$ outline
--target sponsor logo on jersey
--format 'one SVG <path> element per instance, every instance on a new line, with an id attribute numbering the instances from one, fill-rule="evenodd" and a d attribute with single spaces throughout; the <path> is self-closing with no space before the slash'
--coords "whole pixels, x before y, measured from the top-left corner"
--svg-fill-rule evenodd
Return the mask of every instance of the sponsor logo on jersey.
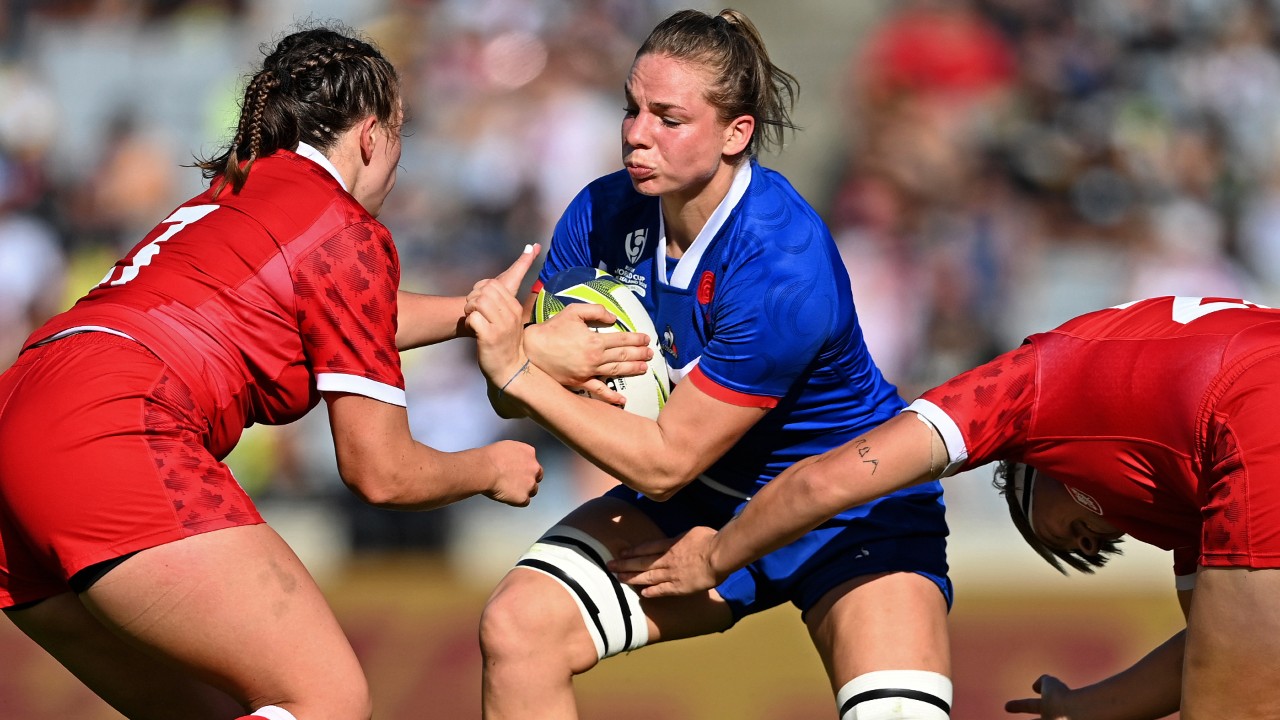
<path id="1" fill-rule="evenodd" d="M 647 237 L 647 229 L 643 228 L 632 231 L 627 235 L 624 244 L 626 255 L 629 262 L 633 266 L 639 262 L 644 250 Z"/>
<path id="2" fill-rule="evenodd" d="M 669 325 L 664 330 L 662 334 L 661 346 L 664 354 L 673 360 L 678 359 L 678 352 L 676 347 L 674 334 Z"/>
<path id="3" fill-rule="evenodd" d="M 1095 498 L 1082 491 L 1070 486 L 1065 486 L 1071 496 L 1079 505 L 1100 516 L 1104 514 L 1102 508 Z"/>

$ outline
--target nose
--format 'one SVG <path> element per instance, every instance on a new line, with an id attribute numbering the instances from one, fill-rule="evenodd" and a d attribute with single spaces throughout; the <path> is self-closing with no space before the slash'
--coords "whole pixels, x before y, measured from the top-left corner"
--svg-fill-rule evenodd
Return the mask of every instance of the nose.
<path id="1" fill-rule="evenodd" d="M 648 146 L 648 142 L 649 134 L 645 125 L 643 112 L 635 116 L 624 119 L 622 126 L 622 138 L 625 145 L 634 148 L 643 148 Z"/>
<path id="2" fill-rule="evenodd" d="M 1080 553 L 1087 556 L 1094 556 L 1098 554 L 1100 546 L 1097 539 L 1090 534 L 1085 533 L 1080 535 L 1077 539 L 1077 548 Z"/>

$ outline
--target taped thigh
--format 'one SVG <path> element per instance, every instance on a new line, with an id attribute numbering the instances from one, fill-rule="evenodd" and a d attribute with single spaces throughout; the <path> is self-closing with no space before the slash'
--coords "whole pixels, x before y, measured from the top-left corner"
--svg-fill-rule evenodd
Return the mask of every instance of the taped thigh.
<path id="1" fill-rule="evenodd" d="M 634 589 L 619 580 L 605 565 L 613 556 L 604 545 L 586 533 L 570 526 L 558 525 L 547 531 L 517 562 L 517 566 L 533 569 L 552 577 L 568 590 L 583 616 L 585 625 L 595 644 L 598 657 L 603 658 L 644 646 L 648 641 L 647 620 L 640 606 L 640 597 Z"/>
<path id="2" fill-rule="evenodd" d="M 892 670 L 870 672 L 854 678 L 837 693 L 837 704 L 840 720 L 947 720 L 950 716 L 952 697 L 952 683 L 946 676 L 929 671 Z"/>

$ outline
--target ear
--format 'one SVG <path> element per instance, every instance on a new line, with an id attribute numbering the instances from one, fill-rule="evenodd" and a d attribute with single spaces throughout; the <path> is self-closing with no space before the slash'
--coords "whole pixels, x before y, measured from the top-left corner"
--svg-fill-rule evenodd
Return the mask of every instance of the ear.
<path id="1" fill-rule="evenodd" d="M 736 156 L 744 151 L 753 135 L 755 120 L 751 115 L 742 115 L 732 120 L 725 128 L 723 154 L 729 156 Z"/>
<path id="2" fill-rule="evenodd" d="M 377 131 L 379 127 L 378 118 L 374 115 L 369 115 L 357 124 L 358 135 L 360 143 L 361 158 L 365 165 L 372 160 L 375 148 L 378 142 L 378 136 Z"/>

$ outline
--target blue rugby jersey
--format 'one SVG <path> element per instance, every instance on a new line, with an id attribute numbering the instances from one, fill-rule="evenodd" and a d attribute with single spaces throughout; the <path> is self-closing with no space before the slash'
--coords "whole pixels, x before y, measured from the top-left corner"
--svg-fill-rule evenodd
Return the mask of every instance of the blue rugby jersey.
<path id="1" fill-rule="evenodd" d="M 714 482 L 748 496 L 792 463 L 840 445 L 896 414 L 905 405 L 894 386 L 884 378 L 869 354 L 858 323 L 849 278 L 831 236 L 821 219 L 783 176 L 752 161 L 738 171 L 731 190 L 687 252 L 678 261 L 667 258 L 659 198 L 636 193 L 625 170 L 595 180 L 574 199 L 557 224 L 538 284 L 569 267 L 590 266 L 605 270 L 632 288 L 652 315 L 673 383 L 692 381 L 709 394 L 730 403 L 773 408 L 705 473 Z M 941 486 L 934 482 L 899 493 L 941 496 Z"/>

